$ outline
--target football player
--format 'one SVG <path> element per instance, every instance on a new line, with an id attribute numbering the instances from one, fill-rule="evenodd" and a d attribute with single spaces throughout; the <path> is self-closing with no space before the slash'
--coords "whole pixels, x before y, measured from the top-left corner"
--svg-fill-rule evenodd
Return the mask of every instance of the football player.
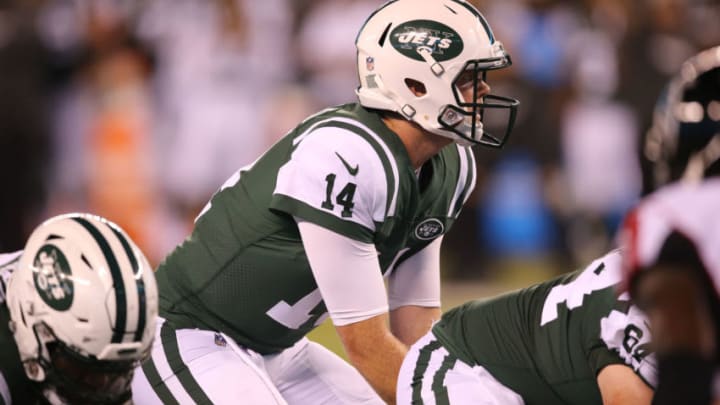
<path id="1" fill-rule="evenodd" d="M 129 237 L 116 225 L 96 216 L 85 214 L 69 214 L 48 219 L 34 230 L 22 251 L 0 255 L 0 404 L 127 404 L 131 397 L 131 382 L 134 370 L 149 354 L 154 334 L 158 308 L 157 289 L 153 272 L 145 257 Z"/>
<path id="2" fill-rule="evenodd" d="M 237 403 L 239 398 L 254 404 L 362 404 L 394 402 L 397 373 L 408 346 L 425 333 L 439 316 L 439 246 L 474 187 L 477 173 L 471 145 L 502 146 L 512 128 L 518 101 L 491 94 L 485 77 L 489 71 L 509 67 L 511 60 L 479 11 L 464 0 L 398 0 L 385 3 L 368 18 L 357 36 L 358 102 L 327 109 L 306 119 L 253 163 L 234 174 L 215 194 L 195 222 L 193 233 L 167 257 L 157 270 L 161 318 L 152 357 L 137 374 L 132 388 L 137 403 Z M 304 336 L 329 315 L 353 367 Z M 493 135 L 482 124 L 493 114 L 501 114 L 502 128 Z"/>
<path id="3" fill-rule="evenodd" d="M 620 251 L 613 251 L 589 264 L 586 268 L 521 290 L 485 300 L 470 301 L 445 313 L 432 330 L 412 346 L 402 366 L 398 382 L 397 404 L 496 404 L 500 405 L 527 404 L 650 404 L 656 375 L 654 358 L 648 347 L 650 335 L 644 315 L 630 302 L 627 294 L 617 297 L 615 288 L 622 280 Z"/>
<path id="4" fill-rule="evenodd" d="M 708 404 L 713 398 L 713 377 L 718 365 L 718 329 L 720 325 L 720 216 L 717 211 L 720 206 L 720 90 L 720 47 L 714 47 L 698 54 L 684 63 L 681 70 L 670 82 L 657 107 L 652 127 L 647 136 L 645 151 L 652 164 L 656 187 L 671 183 L 645 198 L 627 217 L 620 238 L 627 253 L 625 266 L 626 284 L 633 298 L 648 314 L 654 335 L 653 342 L 659 360 L 659 381 L 654 404 Z"/>

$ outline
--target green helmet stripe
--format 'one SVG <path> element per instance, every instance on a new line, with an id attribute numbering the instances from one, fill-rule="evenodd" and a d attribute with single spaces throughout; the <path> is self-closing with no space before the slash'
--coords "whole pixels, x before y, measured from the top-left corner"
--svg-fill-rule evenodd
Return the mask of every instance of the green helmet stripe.
<path id="1" fill-rule="evenodd" d="M 462 0 L 451 0 L 451 1 L 460 5 L 467 9 L 470 13 L 477 17 L 480 22 L 483 26 L 489 38 L 491 44 L 493 44 L 495 41 L 494 35 L 487 21 L 481 13 L 474 7 L 466 2 Z"/>
<path id="2" fill-rule="evenodd" d="M 379 12 L 391 4 L 399 0 L 390 0 L 385 3 L 385 4 L 378 8 L 368 16 L 368 17 L 362 25 L 356 36 L 355 43 L 357 44 L 358 39 L 360 35 L 365 27 L 368 21 L 369 21 Z"/>
<path id="3" fill-rule="evenodd" d="M 146 298 L 144 281 L 140 272 L 138 261 L 127 239 L 120 231 L 109 225 L 110 228 L 120 241 L 129 260 L 132 266 L 135 277 L 138 299 L 138 319 L 137 326 L 135 331 L 134 340 L 139 342 L 142 338 L 146 322 Z M 149 269 L 141 269 L 144 271 L 152 271 Z"/>
<path id="4" fill-rule="evenodd" d="M 111 343 L 121 343 L 125 332 L 127 317 L 127 300 L 124 282 L 118 262 L 110 247 L 109 243 L 97 228 L 84 218 L 78 217 L 74 217 L 73 219 L 85 228 L 93 237 L 103 253 L 109 268 L 112 277 L 115 292 L 116 308 L 116 319 L 111 340 Z"/>

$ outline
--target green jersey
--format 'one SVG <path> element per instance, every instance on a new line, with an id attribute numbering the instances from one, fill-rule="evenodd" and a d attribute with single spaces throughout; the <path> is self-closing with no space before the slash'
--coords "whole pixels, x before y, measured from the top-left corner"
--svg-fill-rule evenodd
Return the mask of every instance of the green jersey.
<path id="1" fill-rule="evenodd" d="M 615 288 L 621 280 L 621 254 L 615 251 L 593 262 L 586 268 L 537 285 L 485 301 L 471 301 L 446 313 L 433 329 L 433 333 L 449 352 L 470 365 L 482 365 L 501 383 L 521 396 L 526 404 L 601 404 L 602 400 L 596 380 L 597 374 L 606 366 L 612 364 L 627 364 L 649 385 L 654 386 L 656 369 L 654 357 L 648 350 L 650 335 L 645 317 L 628 299 L 627 294 L 617 297 Z"/>
<path id="2" fill-rule="evenodd" d="M 27 378 L 20 357 L 13 335 L 9 328 L 10 316 L 5 300 L 5 289 L 13 271 L 16 267 L 22 251 L 8 254 L 0 254 L 0 405 L 19 404 L 30 404 L 39 403 L 41 396 L 36 384 Z"/>
<path id="3" fill-rule="evenodd" d="M 199 328 L 224 332 L 242 345 L 264 354 L 277 352 L 294 344 L 325 318 L 326 309 L 310 268 L 294 217 L 311 222 L 355 240 L 376 245 L 381 270 L 384 274 L 446 232 L 452 225 L 475 184 L 475 162 L 471 149 L 452 144 L 443 149 L 423 166 L 419 175 L 415 172 L 403 143 L 382 121 L 378 113 L 356 104 L 349 104 L 323 111 L 307 119 L 273 146 L 251 166 L 240 169 L 213 197 L 196 221 L 192 234 L 167 257 L 156 272 L 160 293 L 160 314 L 176 328 Z M 341 262 L 336 271 L 344 271 Z"/>

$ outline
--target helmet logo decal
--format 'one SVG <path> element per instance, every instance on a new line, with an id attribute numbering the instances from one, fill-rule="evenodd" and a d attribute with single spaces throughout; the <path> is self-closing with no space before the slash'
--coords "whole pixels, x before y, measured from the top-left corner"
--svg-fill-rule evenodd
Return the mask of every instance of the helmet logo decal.
<path id="1" fill-rule="evenodd" d="M 418 53 L 418 49 L 423 48 L 430 51 L 433 58 L 439 62 L 445 61 L 456 57 L 463 51 L 464 45 L 461 36 L 451 28 L 438 22 L 429 20 L 412 20 L 399 25 L 394 29 L 390 35 L 390 42 L 395 49 L 402 54 L 410 58 L 420 61 L 424 61 L 423 57 Z"/>
<path id="2" fill-rule="evenodd" d="M 429 240 L 433 239 L 439 235 L 444 231 L 444 227 L 443 223 L 439 220 L 435 218 L 431 218 L 425 220 L 418 225 L 415 229 L 415 238 L 422 240 Z"/>
<path id="3" fill-rule="evenodd" d="M 47 244 L 40 248 L 34 259 L 33 270 L 33 277 L 36 290 L 45 303 L 55 310 L 64 311 L 70 308 L 73 300 L 74 286 L 73 286 L 71 269 L 65 256 L 58 248 L 53 245 Z"/>

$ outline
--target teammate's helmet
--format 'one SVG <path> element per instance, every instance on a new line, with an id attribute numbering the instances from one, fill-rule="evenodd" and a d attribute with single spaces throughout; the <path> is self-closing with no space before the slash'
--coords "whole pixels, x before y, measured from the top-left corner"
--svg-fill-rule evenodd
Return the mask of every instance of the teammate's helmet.
<path id="1" fill-rule="evenodd" d="M 478 10 L 464 0 L 395 0 L 387 3 L 370 16 L 361 29 L 356 40 L 358 70 L 360 86 L 357 91 L 360 103 L 365 107 L 396 112 L 430 132 L 450 138 L 462 145 L 481 144 L 496 147 L 503 145 L 512 128 L 519 102 L 515 99 L 493 95 L 481 96 L 478 92 L 479 79 L 485 81 L 487 71 L 511 66 L 511 60 L 500 42 L 496 41 L 488 23 Z M 483 131 L 483 119 L 491 113 L 507 115 L 500 119 L 505 127 L 502 135 L 494 135 Z M 473 96 L 471 100 L 464 100 L 459 85 L 466 86 L 473 85 Z M 419 96 L 410 88 L 424 89 Z"/>
<path id="2" fill-rule="evenodd" d="M 131 398 L 130 385 L 134 369 L 149 353 L 155 330 L 158 301 L 157 288 L 153 272 L 146 258 L 126 234 L 116 225 L 102 218 L 86 214 L 70 214 L 52 218 L 38 226 L 28 239 L 17 269 L 12 275 L 7 290 L 7 302 L 10 312 L 11 326 L 25 372 L 29 379 L 40 382 L 43 393 L 50 403 L 90 403 L 94 404 L 123 403 Z"/>
<path id="3" fill-rule="evenodd" d="M 681 180 L 698 181 L 710 173 L 718 170 L 720 154 L 720 45 L 704 51 L 685 61 L 679 73 L 672 78 L 657 104 L 652 125 L 646 136 L 644 148 L 645 157 L 651 162 L 653 184 L 651 190 L 672 181 Z"/>

